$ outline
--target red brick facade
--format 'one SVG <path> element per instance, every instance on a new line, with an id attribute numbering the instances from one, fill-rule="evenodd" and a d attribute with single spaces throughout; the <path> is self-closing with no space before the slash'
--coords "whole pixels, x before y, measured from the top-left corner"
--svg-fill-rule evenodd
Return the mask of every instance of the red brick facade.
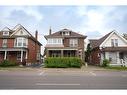
<path id="1" fill-rule="evenodd" d="M 52 34 L 51 33 L 51 29 L 49 35 L 45 36 L 46 39 L 50 38 L 49 39 L 53 38 L 51 39 L 55 39 L 59 38 L 63 40 L 61 42 L 60 44 L 56 43 L 58 44 L 47 43 L 45 47 L 46 49 L 46 57 L 55 57 L 53 56 L 57 57 L 61 57 L 59 56 L 66 57 L 78 57 L 82 59 L 84 61 L 85 54 L 84 53 L 84 44 L 85 46 L 84 39 L 87 37 L 83 35 L 82 35 L 67 29 L 62 29 L 64 30 L 61 30 Z"/>
<path id="2" fill-rule="evenodd" d="M 0 35 L 0 62 L 4 60 L 8 60 L 13 61 L 19 63 L 33 63 L 40 62 L 41 58 L 40 59 L 41 53 L 41 44 L 37 39 L 37 34 L 34 38 L 27 30 L 26 32 L 28 32 L 27 34 L 30 34 L 26 36 L 27 35 L 24 35 L 20 36 L 20 38 L 25 39 L 27 42 L 27 46 L 19 47 L 21 46 L 16 47 L 18 46 L 15 46 L 16 42 L 16 40 L 19 36 L 18 35 L 16 36 L 17 35 L 12 36 L 14 35 L 3 36 L 2 33 L 3 32 L 5 31 L 0 31 L 1 32 Z M 6 47 L 3 47 L 3 40 L 6 39 L 7 39 Z M 24 29 L 25 30 L 24 27 L 20 25 L 20 27 Z M 13 33 L 10 33 L 8 34 L 12 34 L 16 31 L 11 32 Z M 24 42 L 21 43 L 24 44 Z M 9 30 L 8 32 L 10 32 Z"/>
<path id="3" fill-rule="evenodd" d="M 90 63 L 95 65 L 99 65 L 100 63 L 100 49 L 98 48 L 96 48 L 92 50 L 90 58 Z"/>

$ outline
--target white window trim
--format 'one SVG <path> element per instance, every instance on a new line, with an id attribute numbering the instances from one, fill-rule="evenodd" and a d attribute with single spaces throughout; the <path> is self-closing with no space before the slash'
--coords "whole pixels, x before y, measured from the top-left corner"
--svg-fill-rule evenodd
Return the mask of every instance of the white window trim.
<path id="1" fill-rule="evenodd" d="M 111 46 L 114 47 L 118 47 L 118 39 L 111 39 Z"/>
<path id="2" fill-rule="evenodd" d="M 3 36 L 9 36 L 9 32 L 7 31 L 3 31 Z"/>
<path id="3" fill-rule="evenodd" d="M 27 47 L 28 43 L 28 39 L 23 37 L 19 37 L 15 39 L 14 46 L 17 47 Z M 21 46 L 17 45 L 19 44 L 18 40 L 19 41 L 20 38 L 21 40 Z M 24 41 L 25 38 L 25 40 L 26 46 L 23 45 Z"/>
<path id="4" fill-rule="evenodd" d="M 48 44 L 64 44 L 62 42 L 62 38 L 49 38 L 47 41 Z"/>
<path id="5" fill-rule="evenodd" d="M 2 46 L 3 47 L 7 47 L 7 39 L 3 39 Z"/>
<path id="6" fill-rule="evenodd" d="M 78 47 L 78 39 L 70 39 L 69 42 L 70 47 Z"/>

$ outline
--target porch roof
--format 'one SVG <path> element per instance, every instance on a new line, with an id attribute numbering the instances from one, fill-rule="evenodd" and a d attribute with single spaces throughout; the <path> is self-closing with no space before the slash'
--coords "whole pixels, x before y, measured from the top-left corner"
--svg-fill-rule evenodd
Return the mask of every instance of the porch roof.
<path id="1" fill-rule="evenodd" d="M 16 47 L 14 48 L 0 48 L 0 51 L 23 51 L 21 50 L 25 51 L 29 49 L 28 48 L 22 47 Z"/>
<path id="2" fill-rule="evenodd" d="M 78 50 L 78 48 L 74 47 L 69 48 L 71 47 L 49 47 L 46 49 L 51 50 Z"/>
<path id="3" fill-rule="evenodd" d="M 106 47 L 101 50 L 103 51 L 107 51 L 111 52 L 116 51 L 127 51 L 127 47 Z"/>

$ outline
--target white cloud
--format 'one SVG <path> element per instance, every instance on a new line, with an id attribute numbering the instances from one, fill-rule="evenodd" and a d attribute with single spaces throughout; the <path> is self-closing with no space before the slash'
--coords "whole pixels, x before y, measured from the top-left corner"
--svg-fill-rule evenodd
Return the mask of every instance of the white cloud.
<path id="1" fill-rule="evenodd" d="M 112 6 L 103 7 L 105 6 L 101 7 L 101 6 L 97 8 L 97 6 L 94 10 L 94 8 L 88 9 L 87 5 L 86 7 L 79 7 L 77 8 L 77 12 L 80 17 L 84 17 L 84 19 L 82 21 L 82 26 L 80 27 L 80 31 L 83 31 L 85 33 L 89 32 L 93 32 L 93 36 L 96 32 L 97 31 L 102 35 L 104 35 L 112 30 L 112 28 L 108 28 L 106 27 L 109 22 L 110 24 L 111 19 L 114 20 L 115 18 L 119 18 L 118 16 L 113 18 L 114 15 L 112 14 L 113 15 L 112 18 L 111 18 L 109 14 L 111 14 L 114 10 L 115 12 L 116 7 L 110 7 Z M 87 17 L 87 21 L 86 19 L 85 17 Z"/>
<path id="2" fill-rule="evenodd" d="M 35 17 L 35 19 L 39 21 L 43 19 L 43 15 L 40 13 L 38 8 L 36 7 L 37 8 L 33 7 L 20 7 L 16 9 L 16 10 L 20 11 L 18 10 L 23 11 L 28 15 Z"/>
<path id="3" fill-rule="evenodd" d="M 21 6 L 23 7 L 17 6 L 11 6 L 7 7 L 2 7 L 0 18 L 1 18 L 0 21 L 2 24 L 8 25 L 10 22 L 11 24 L 15 23 L 15 20 L 13 19 L 9 19 L 13 12 L 16 11 L 22 11 L 27 15 L 30 17 L 34 17 L 34 19 L 38 22 L 42 20 L 44 18 L 42 13 L 40 12 L 38 7 L 25 7 Z"/>

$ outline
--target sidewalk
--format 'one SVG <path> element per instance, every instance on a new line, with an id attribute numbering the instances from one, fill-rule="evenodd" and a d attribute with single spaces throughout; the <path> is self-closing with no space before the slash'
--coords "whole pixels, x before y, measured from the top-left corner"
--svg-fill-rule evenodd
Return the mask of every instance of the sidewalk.
<path id="1" fill-rule="evenodd" d="M 103 71 L 108 70 L 101 67 L 95 66 L 87 66 L 87 67 L 83 65 L 81 68 L 42 68 L 43 71 L 48 72 L 80 72 L 93 71 Z"/>

